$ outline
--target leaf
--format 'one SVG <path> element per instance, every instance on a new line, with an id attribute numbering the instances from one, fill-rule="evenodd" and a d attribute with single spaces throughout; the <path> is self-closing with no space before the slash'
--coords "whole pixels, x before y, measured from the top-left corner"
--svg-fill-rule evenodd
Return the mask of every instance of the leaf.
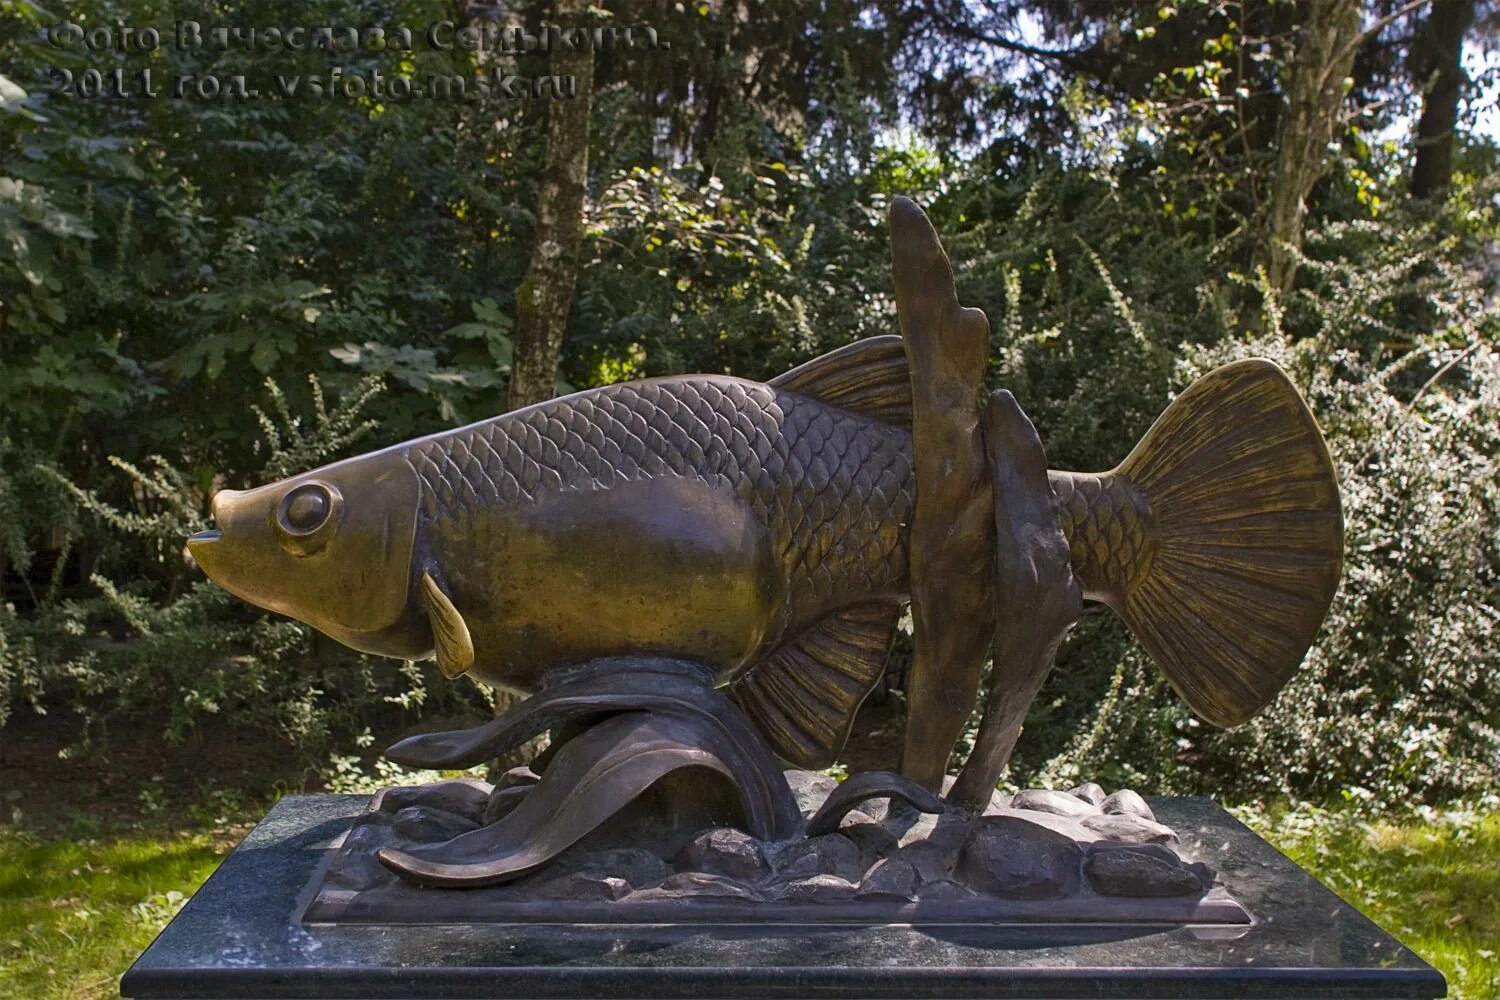
<path id="1" fill-rule="evenodd" d="M 489 350 L 491 357 L 500 368 L 508 370 L 513 360 L 513 344 L 509 337 L 497 334 L 489 342 Z"/>
<path id="2" fill-rule="evenodd" d="M 444 331 L 444 336 L 466 339 L 486 339 L 492 332 L 492 328 L 486 324 L 478 322 L 467 322 L 458 324 Z"/>
<path id="3" fill-rule="evenodd" d="M 13 113 L 19 111 L 28 97 L 27 92 L 4 75 L 0 73 L 0 111 Z"/>
<path id="4" fill-rule="evenodd" d="M 472 308 L 475 318 L 479 323 L 504 331 L 508 331 L 512 328 L 513 322 L 512 317 L 502 312 L 493 299 L 485 298 L 473 303 Z"/>
<path id="5" fill-rule="evenodd" d="M 62 237 L 74 237 L 91 240 L 96 238 L 96 233 L 80 219 L 72 214 L 56 209 L 49 209 L 42 215 L 41 224 L 51 234 Z"/>
<path id="6" fill-rule="evenodd" d="M 253 366 L 262 374 L 268 374 L 274 366 L 281 353 L 276 343 L 269 339 L 262 339 L 255 344 L 251 351 L 250 360 Z"/>

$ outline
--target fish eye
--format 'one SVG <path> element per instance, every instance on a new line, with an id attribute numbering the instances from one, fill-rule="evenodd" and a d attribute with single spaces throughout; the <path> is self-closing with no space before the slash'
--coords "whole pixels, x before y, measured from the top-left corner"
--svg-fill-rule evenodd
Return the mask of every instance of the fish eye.
<path id="1" fill-rule="evenodd" d="M 342 499 L 337 490 L 323 482 L 303 483 L 287 493 L 277 505 L 274 523 L 284 547 L 296 555 L 308 555 L 322 547 L 331 536 Z"/>
<path id="2" fill-rule="evenodd" d="M 326 490 L 317 484 L 300 487 L 288 494 L 283 503 L 283 519 L 290 530 L 297 533 L 311 532 L 321 525 L 326 518 L 331 508 L 330 499 Z"/>

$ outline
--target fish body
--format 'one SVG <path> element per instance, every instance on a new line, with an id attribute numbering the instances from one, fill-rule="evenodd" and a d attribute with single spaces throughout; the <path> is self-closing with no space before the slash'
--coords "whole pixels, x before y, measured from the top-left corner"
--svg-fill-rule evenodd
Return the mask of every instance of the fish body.
<path id="1" fill-rule="evenodd" d="M 218 492 L 212 504 L 218 530 L 193 536 L 188 547 L 209 577 L 250 602 L 302 619 L 355 649 L 400 658 L 435 656 L 446 673 L 525 693 L 535 691 L 550 668 L 621 654 L 654 653 L 691 659 L 712 667 L 718 684 L 732 684 L 782 651 L 784 679 L 773 666 L 738 692 L 774 714 L 784 682 L 828 703 L 814 713 L 847 715 L 877 678 L 907 586 L 906 530 L 914 499 L 910 435 L 900 397 L 908 383 L 899 338 L 886 338 L 762 383 L 718 375 L 663 377 L 588 390 L 330 465 L 255 490 Z M 843 719 L 820 739 L 842 741 Z M 810 666 L 798 640 L 813 648 Z"/>
<path id="2" fill-rule="evenodd" d="M 911 379 L 899 336 L 854 343 L 763 384 L 718 374 L 656 378 L 588 390 L 347 460 L 248 491 L 220 491 L 211 504 L 218 529 L 189 538 L 190 551 L 211 579 L 252 603 L 298 618 L 355 649 L 405 659 L 436 657 L 443 672 L 526 693 L 536 690 L 551 668 L 616 656 L 659 654 L 709 665 L 784 758 L 804 766 L 827 766 L 841 749 L 858 706 L 879 678 L 909 585 L 908 530 L 916 499 L 911 430 Z M 1187 390 L 1118 469 L 1102 474 L 1050 473 L 1081 590 L 1123 614 L 1194 708 L 1227 722 L 1274 694 L 1300 659 L 1330 599 L 1327 548 L 1336 582 L 1339 515 L 1326 449 L 1294 389 L 1270 362 L 1246 362 L 1204 377 L 1209 389 Z M 1236 661 L 1235 615 L 1294 622 L 1280 638 L 1246 633 L 1257 645 Z M 1285 576 L 1285 559 L 1261 570 L 1262 556 L 1284 540 L 1300 552 L 1301 581 Z M 1157 627 L 1164 618 L 1179 622 L 1178 634 Z"/>
<path id="3" fill-rule="evenodd" d="M 418 481 L 418 547 L 469 625 L 478 657 L 473 670 L 480 680 L 530 691 L 545 669 L 564 663 L 639 651 L 686 656 L 713 666 L 721 683 L 729 683 L 760 655 L 850 603 L 899 604 L 906 590 L 905 533 L 914 496 L 909 433 L 790 390 L 723 376 L 687 376 L 614 385 L 547 402 L 400 447 L 397 453 Z"/>

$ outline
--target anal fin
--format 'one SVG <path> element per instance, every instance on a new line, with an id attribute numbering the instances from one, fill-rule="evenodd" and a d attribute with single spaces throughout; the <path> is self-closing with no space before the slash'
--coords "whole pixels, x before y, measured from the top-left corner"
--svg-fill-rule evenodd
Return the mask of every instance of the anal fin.
<path id="1" fill-rule="evenodd" d="M 871 603 L 847 608 L 831 615 L 784 644 L 730 686 L 730 693 L 783 759 L 803 768 L 817 769 L 830 766 L 842 750 L 858 709 L 884 671 L 900 608 L 890 603 Z"/>

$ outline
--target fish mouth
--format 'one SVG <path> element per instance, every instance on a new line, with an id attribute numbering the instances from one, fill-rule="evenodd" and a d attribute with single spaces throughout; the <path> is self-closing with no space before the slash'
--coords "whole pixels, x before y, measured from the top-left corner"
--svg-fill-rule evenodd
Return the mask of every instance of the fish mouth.
<path id="1" fill-rule="evenodd" d="M 190 549 L 210 543 L 218 541 L 221 537 L 221 532 L 216 529 L 211 529 L 198 532 L 192 535 L 187 539 L 187 543 Z"/>
<path id="2" fill-rule="evenodd" d="M 234 547 L 231 543 L 222 540 L 221 531 L 216 529 L 199 531 L 186 539 L 186 554 L 207 577 L 234 593 L 239 593 L 236 589 L 228 586 L 223 578 L 227 568 L 226 563 L 233 563 L 227 557 L 232 556 Z"/>

